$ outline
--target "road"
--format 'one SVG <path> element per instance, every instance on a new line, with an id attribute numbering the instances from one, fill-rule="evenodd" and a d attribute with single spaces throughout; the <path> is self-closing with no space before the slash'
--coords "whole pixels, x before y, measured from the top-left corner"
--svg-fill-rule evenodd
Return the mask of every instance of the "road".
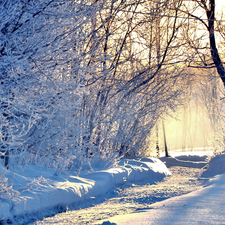
<path id="1" fill-rule="evenodd" d="M 41 225 L 42 224 L 95 224 L 99 220 L 106 219 L 115 215 L 120 215 L 130 213 L 139 210 L 143 209 L 148 208 L 150 204 L 164 200 L 175 196 L 179 196 L 202 188 L 204 184 L 208 181 L 208 178 L 202 178 L 201 175 L 205 168 L 200 168 L 177 166 L 172 166 L 170 165 L 169 169 L 173 175 L 165 178 L 163 181 L 153 185 L 145 184 L 146 185 L 138 184 L 131 184 L 130 186 L 126 186 L 120 187 L 116 189 L 109 193 L 105 196 L 98 197 L 87 202 L 82 203 L 78 205 L 69 206 L 69 209 L 65 212 L 57 214 L 51 217 L 47 217 L 42 219 L 41 221 L 37 221 L 29 224 Z"/>

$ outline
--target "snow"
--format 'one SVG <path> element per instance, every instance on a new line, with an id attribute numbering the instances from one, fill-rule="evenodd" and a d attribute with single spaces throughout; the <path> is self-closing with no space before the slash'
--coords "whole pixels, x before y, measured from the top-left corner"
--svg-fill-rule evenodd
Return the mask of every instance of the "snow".
<path id="1" fill-rule="evenodd" d="M 165 163 L 168 168 L 172 166 L 179 166 L 188 167 L 201 168 L 207 165 L 208 163 L 202 160 L 204 157 L 192 156 L 193 157 L 188 156 L 186 157 L 175 157 L 177 158 L 171 157 L 162 157 L 161 160 Z M 200 161 L 196 160 L 198 159 L 201 159 Z"/>
<path id="2" fill-rule="evenodd" d="M 221 154 L 211 159 L 209 164 L 208 169 L 208 170 L 202 175 L 207 177 L 212 176 L 218 174 L 220 174 L 225 173 L 225 154 Z"/>
<path id="3" fill-rule="evenodd" d="M 206 170 L 205 175 L 208 175 L 217 173 L 221 174 L 213 177 L 206 187 L 182 196 L 170 198 L 161 202 L 155 203 L 151 205 L 148 209 L 142 211 L 138 211 L 134 213 L 125 215 L 119 215 L 111 218 L 107 220 L 103 220 L 94 224 L 118 224 L 122 225 L 129 224 L 129 225 L 136 224 L 140 224 L 146 225 L 150 224 L 167 225 L 171 224 L 175 225 L 192 224 L 225 224 L 225 206 L 224 202 L 225 194 L 225 154 L 220 154 L 210 160 L 208 169 Z M 180 160 L 172 159 L 174 163 L 180 165 Z M 170 157 L 167 162 L 171 163 Z"/>
<path id="4" fill-rule="evenodd" d="M 117 166 L 106 170 L 100 170 L 101 166 L 97 165 L 98 170 L 88 174 L 82 174 L 80 177 L 76 176 L 76 171 L 72 171 L 68 174 L 64 173 L 57 173 L 54 169 L 33 165 L 26 166 L 25 169 L 17 168 L 16 172 L 7 171 L 0 164 L 0 173 L 3 177 L 8 179 L 8 190 L 11 190 L 6 197 L 0 194 L 0 222 L 3 220 L 18 224 L 19 218 L 32 218 L 32 215 L 39 213 L 40 214 L 53 208 L 66 208 L 68 205 L 82 202 L 98 196 L 102 196 L 114 189 L 123 185 L 130 185 L 136 182 L 152 184 L 162 180 L 166 176 L 172 175 L 168 169 L 172 166 L 201 167 L 208 167 L 203 176 L 214 176 L 206 187 L 194 192 L 179 197 L 175 197 L 151 205 L 145 210 L 126 215 L 121 215 L 106 219 L 94 224 L 188 224 L 224 224 L 225 218 L 225 209 L 224 205 L 225 189 L 225 153 L 216 156 L 211 159 L 209 163 L 205 162 L 207 155 L 197 155 L 186 153 L 184 154 L 176 154 L 176 157 L 162 157 L 159 159 L 153 158 L 131 159 L 123 159 L 118 162 Z"/>
<path id="5" fill-rule="evenodd" d="M 140 160 L 130 159 L 124 159 L 119 162 L 117 167 L 104 170 L 96 171 L 78 178 L 75 171 L 71 171 L 70 174 L 61 173 L 60 175 L 50 168 L 46 168 L 36 165 L 29 165 L 25 167 L 25 169 L 18 168 L 15 172 L 7 171 L 0 165 L 0 174 L 4 171 L 3 176 L 8 179 L 9 187 L 11 184 L 15 196 L 6 198 L 0 196 L 0 221 L 9 219 L 13 223 L 15 216 L 25 216 L 46 210 L 47 209 L 57 207 L 65 207 L 73 203 L 78 203 L 97 196 L 103 195 L 117 186 L 133 182 L 144 181 L 151 184 L 160 181 L 166 176 L 171 175 L 170 172 L 161 160 L 152 158 L 138 159 Z"/>
<path id="6" fill-rule="evenodd" d="M 176 197 L 157 203 L 153 204 L 147 209 L 141 212 L 133 213 L 132 214 L 116 216 L 104 222 L 97 224 L 118 224 L 122 225 L 129 224 L 147 224 L 167 225 L 199 224 L 224 224 L 225 218 L 225 209 L 224 205 L 225 189 L 225 174 L 217 176 L 207 187 L 202 189 L 188 194 L 180 197 Z"/>

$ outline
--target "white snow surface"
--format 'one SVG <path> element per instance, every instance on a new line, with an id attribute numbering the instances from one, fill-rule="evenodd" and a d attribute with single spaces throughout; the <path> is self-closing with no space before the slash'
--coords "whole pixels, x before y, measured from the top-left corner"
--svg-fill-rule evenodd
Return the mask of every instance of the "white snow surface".
<path id="1" fill-rule="evenodd" d="M 124 225 L 128 224 L 131 225 L 135 224 L 142 225 L 156 224 L 159 225 L 177 225 L 202 224 L 206 225 L 211 224 L 218 224 L 220 225 L 225 224 L 225 153 L 219 155 L 215 157 L 210 160 L 208 169 L 203 175 L 208 176 L 214 174 L 220 174 L 213 177 L 209 183 L 205 187 L 201 189 L 182 196 L 175 197 L 150 205 L 150 207 L 145 210 L 141 211 L 136 211 L 135 213 L 123 215 L 119 215 L 106 220 L 99 221 L 93 224 L 100 224 L 105 225 L 110 224 L 117 225 L 115 224 Z M 180 162 L 178 159 L 178 165 Z"/>
<path id="2" fill-rule="evenodd" d="M 4 198 L 4 195 L 0 196 L 0 219 L 5 221 L 9 219 L 13 223 L 15 216 L 25 216 L 43 211 L 43 210 L 56 207 L 64 207 L 68 205 L 80 202 L 104 194 L 117 186 L 129 183 L 144 181 L 151 184 L 161 180 L 166 176 L 171 175 L 170 172 L 161 160 L 153 158 L 138 159 L 140 160 L 128 159 L 121 160 L 116 168 L 98 171 L 78 177 L 75 172 L 71 171 L 70 174 L 61 173 L 60 175 L 56 175 L 54 169 L 46 168 L 36 165 L 30 165 L 25 167 L 25 169 L 17 169 L 15 173 L 4 169 L 4 167 L 0 165 L 0 174 L 4 173 L 3 177 L 8 179 L 8 184 L 12 185 L 13 197 Z"/>
<path id="3" fill-rule="evenodd" d="M 164 201 L 153 204 L 147 209 L 140 212 L 124 215 L 115 216 L 104 222 L 98 223 L 100 222 L 94 224 L 105 224 L 134 225 L 147 225 L 151 224 L 164 225 L 173 225 L 208 224 L 216 224 L 220 225 L 225 224 L 225 206 L 224 202 L 225 196 L 225 174 L 223 174 L 215 177 L 213 181 L 208 184 L 208 186 L 200 190 L 179 197 L 175 197 L 168 199 Z"/>

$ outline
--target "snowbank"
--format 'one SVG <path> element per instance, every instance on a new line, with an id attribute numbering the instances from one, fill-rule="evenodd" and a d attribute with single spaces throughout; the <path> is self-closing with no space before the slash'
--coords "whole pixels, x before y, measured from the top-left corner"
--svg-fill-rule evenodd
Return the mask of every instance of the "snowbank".
<path id="1" fill-rule="evenodd" d="M 225 154 L 224 152 L 220 154 L 215 156 L 210 160 L 208 168 L 203 174 L 203 176 L 207 177 L 217 175 L 215 174 L 220 174 L 225 173 Z"/>
<path id="2" fill-rule="evenodd" d="M 189 167 L 198 168 L 202 168 L 208 164 L 208 162 L 204 161 L 205 157 L 191 156 L 192 157 L 188 156 L 184 157 L 185 156 L 181 157 L 161 157 L 160 159 L 165 163 L 168 168 L 172 166 L 178 166 Z M 200 159 L 202 161 L 197 161 Z"/>
<path id="3" fill-rule="evenodd" d="M 60 206 L 65 206 L 83 201 L 99 195 L 103 195 L 110 190 L 121 184 L 143 181 L 151 184 L 161 180 L 166 176 L 171 174 L 165 165 L 159 159 L 149 158 L 138 160 L 134 160 L 124 159 L 118 163 L 118 167 L 93 173 L 80 177 L 75 176 L 75 172 L 72 172 L 68 175 L 64 173 L 60 174 L 60 176 L 56 175 L 54 170 L 49 168 L 45 168 L 38 166 L 28 166 L 23 170 L 19 170 L 15 173 L 5 170 L 4 177 L 8 179 L 8 183 L 12 185 L 13 188 L 19 195 L 9 199 L 0 198 L 0 221 L 4 219 L 9 219 L 13 221 L 13 216 L 20 216 L 26 214 L 31 214 L 48 208 L 52 208 Z"/>

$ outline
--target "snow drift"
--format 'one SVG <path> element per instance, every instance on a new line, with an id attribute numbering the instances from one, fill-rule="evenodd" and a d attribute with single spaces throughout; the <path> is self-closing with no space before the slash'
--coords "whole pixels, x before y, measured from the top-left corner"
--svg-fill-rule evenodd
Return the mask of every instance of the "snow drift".
<path id="1" fill-rule="evenodd" d="M 12 188 L 16 195 L 4 197 L 4 195 L 0 196 L 0 220 L 4 220 L 9 219 L 13 222 L 15 216 L 19 216 L 31 214 L 48 208 L 52 208 L 62 206 L 62 207 L 82 201 L 104 194 L 117 186 L 126 183 L 133 183 L 141 181 L 144 181 L 151 184 L 161 180 L 166 176 L 171 174 L 163 162 L 158 159 L 150 158 L 146 158 L 138 160 L 124 159 L 119 162 L 117 167 L 88 174 L 78 178 L 73 171 L 69 174 L 61 173 L 60 176 L 55 173 L 54 169 L 41 167 L 36 165 L 28 166 L 23 170 L 18 168 L 17 173 L 9 171 L 3 171 L 3 167 L 0 168 L 3 173 L 4 178 L 8 180 L 8 185 L 5 186 L 5 190 Z"/>
<path id="2" fill-rule="evenodd" d="M 219 174 L 225 173 L 225 152 L 222 153 L 217 155 L 216 155 L 213 157 L 211 159 L 208 165 L 208 169 L 203 173 L 203 176 L 207 177 L 212 176 Z"/>

